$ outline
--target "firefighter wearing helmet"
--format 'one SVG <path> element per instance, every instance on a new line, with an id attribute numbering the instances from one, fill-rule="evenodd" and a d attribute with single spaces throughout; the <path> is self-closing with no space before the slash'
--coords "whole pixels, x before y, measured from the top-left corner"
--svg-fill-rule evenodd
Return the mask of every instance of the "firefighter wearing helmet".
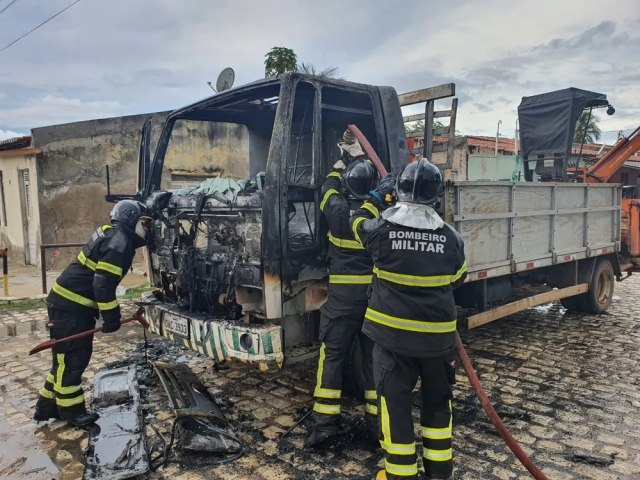
<path id="1" fill-rule="evenodd" d="M 423 463 L 427 479 L 452 479 L 452 386 L 455 375 L 455 348 L 456 310 L 453 292 L 465 279 L 467 270 L 462 237 L 439 217 L 435 209 L 444 187 L 440 170 L 425 159 L 416 162 L 406 165 L 397 178 L 386 177 L 370 195 L 368 202 L 383 212 L 377 217 L 365 203 L 350 218 L 355 238 L 371 253 L 374 264 L 371 292 L 362 331 L 375 342 L 373 353 L 375 383 L 377 387 L 380 439 L 385 459 L 385 469 L 379 472 L 376 479 L 418 479 L 418 468 L 412 410 L 412 391 L 419 377 L 421 381 L 421 434 L 423 445 Z"/>
<path id="2" fill-rule="evenodd" d="M 136 248 L 145 245 L 148 230 L 153 220 L 145 206 L 135 200 L 123 200 L 116 204 L 111 213 L 111 225 L 103 225 L 94 232 L 89 242 L 84 245 L 75 259 L 65 269 L 56 280 L 47 298 L 50 335 L 52 339 L 59 339 L 95 328 L 96 320 L 100 315 L 103 321 L 103 333 L 116 332 L 120 327 L 120 309 L 116 296 L 116 288 L 131 266 Z M 95 422 L 99 415 L 87 411 L 85 406 L 84 391 L 81 385 L 81 377 L 91 358 L 93 335 L 84 338 L 67 342 L 54 346 L 52 353 L 52 367 L 40 392 L 35 409 L 34 420 L 43 421 L 53 418 L 67 420 L 72 426 L 85 427 Z"/>
<path id="3" fill-rule="evenodd" d="M 366 157 L 359 143 L 347 129 L 338 144 L 342 158 L 334 164 L 321 188 L 322 199 L 320 206 L 328 225 L 329 255 L 329 291 L 327 301 L 321 310 L 320 333 L 321 348 L 318 363 L 311 428 L 304 447 L 315 448 L 338 436 L 340 428 L 341 401 L 343 384 L 343 368 L 355 337 L 359 336 L 363 357 L 365 420 L 373 441 L 377 440 L 377 411 L 372 364 L 372 342 L 361 331 L 364 316 L 367 306 L 367 289 L 371 283 L 373 262 L 361 244 L 354 239 L 349 223 L 350 213 L 360 205 L 377 183 L 377 175 L 371 163 Z M 365 202 L 365 206 L 377 217 L 378 211 L 372 204 Z"/>

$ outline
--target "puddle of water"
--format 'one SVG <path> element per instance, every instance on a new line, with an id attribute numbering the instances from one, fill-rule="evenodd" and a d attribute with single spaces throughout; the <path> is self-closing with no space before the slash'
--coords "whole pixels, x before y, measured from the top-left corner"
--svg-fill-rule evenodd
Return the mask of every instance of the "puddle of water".
<path id="1" fill-rule="evenodd" d="M 0 338 L 13 337 L 26 334 L 33 334 L 46 331 L 46 320 L 42 319 L 32 320 L 24 322 L 13 320 L 7 320 L 0 325 Z"/>
<path id="2" fill-rule="evenodd" d="M 45 452 L 37 447 L 38 442 L 34 435 L 34 427 L 29 425 L 25 428 L 15 430 L 0 418 L 0 441 L 2 448 L 0 452 L 0 478 L 7 478 L 16 479 L 25 478 L 37 480 L 48 480 L 59 473 L 58 469 Z"/>

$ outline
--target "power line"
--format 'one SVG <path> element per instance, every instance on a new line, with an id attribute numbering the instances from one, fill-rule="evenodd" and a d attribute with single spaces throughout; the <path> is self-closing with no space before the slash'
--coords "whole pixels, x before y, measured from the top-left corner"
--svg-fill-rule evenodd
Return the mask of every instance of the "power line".
<path id="1" fill-rule="evenodd" d="M 10 3 L 5 6 L 0 10 L 0 14 L 1 14 L 10 7 L 18 1 L 19 0 L 11 0 Z"/>
<path id="2" fill-rule="evenodd" d="M 75 0 L 74 2 L 58 12 L 40 24 L 10 43 L 1 48 L 0 47 L 0 52 L 4 51 L 11 46 L 35 31 L 50 21 L 70 8 L 81 1 L 79 0 Z M 18 0 L 13 0 L 12 4 L 13 3 Z"/>

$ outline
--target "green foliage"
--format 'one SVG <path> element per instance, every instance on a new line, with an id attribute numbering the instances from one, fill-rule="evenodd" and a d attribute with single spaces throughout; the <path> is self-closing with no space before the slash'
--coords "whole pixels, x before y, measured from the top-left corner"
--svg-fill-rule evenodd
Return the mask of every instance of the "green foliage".
<path id="1" fill-rule="evenodd" d="M 13 300 L 0 303 L 0 313 L 11 312 L 18 312 L 38 309 L 47 307 L 44 299 L 20 299 L 18 300 Z"/>
<path id="2" fill-rule="evenodd" d="M 583 111 L 576 123 L 576 127 L 573 142 L 576 143 L 583 143 L 583 138 L 585 144 L 595 143 L 601 136 L 601 130 L 598 125 L 600 120 L 593 112 L 590 117 L 588 111 Z"/>
<path id="3" fill-rule="evenodd" d="M 329 67 L 317 72 L 315 66 L 311 64 L 302 62 L 297 71 L 301 73 L 312 75 L 324 78 L 337 78 L 338 67 Z"/>
<path id="4" fill-rule="evenodd" d="M 265 77 L 273 77 L 288 72 L 293 72 L 297 71 L 297 57 L 294 51 L 291 49 L 283 47 L 273 47 L 265 56 L 266 58 L 265 63 Z"/>
<path id="5" fill-rule="evenodd" d="M 122 298 L 135 300 L 139 299 L 142 293 L 153 290 L 148 283 L 149 282 L 145 282 L 135 287 L 128 288 L 126 292 Z"/>
<path id="6" fill-rule="evenodd" d="M 411 134 L 415 133 L 424 132 L 425 126 L 424 120 L 417 120 L 419 121 L 411 122 L 405 124 L 405 130 L 406 134 Z M 445 128 L 444 124 L 438 120 L 435 120 L 434 123 L 433 128 Z"/>

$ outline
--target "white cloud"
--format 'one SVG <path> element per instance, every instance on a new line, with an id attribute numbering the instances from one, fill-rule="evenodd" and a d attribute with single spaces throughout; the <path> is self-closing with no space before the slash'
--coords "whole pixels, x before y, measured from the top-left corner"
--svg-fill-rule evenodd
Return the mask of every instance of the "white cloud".
<path id="1" fill-rule="evenodd" d="M 13 131 L 0 129 L 0 141 L 10 139 L 27 135 L 30 135 L 30 133 L 21 133 Z"/>
<path id="2" fill-rule="evenodd" d="M 27 99 L 22 106 L 8 109 L 0 109 L 0 116 L 5 124 L 19 128 L 28 129 L 43 126 L 99 118 L 115 116 L 122 106 L 116 101 L 91 101 L 85 102 L 79 99 L 68 98 L 52 95 L 46 95 L 43 97 Z"/>

